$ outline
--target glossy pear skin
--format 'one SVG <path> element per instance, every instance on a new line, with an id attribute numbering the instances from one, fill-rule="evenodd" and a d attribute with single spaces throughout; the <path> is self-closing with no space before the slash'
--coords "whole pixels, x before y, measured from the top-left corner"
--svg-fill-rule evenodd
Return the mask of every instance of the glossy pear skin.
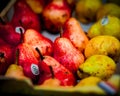
<path id="1" fill-rule="evenodd" d="M 56 60 L 52 57 L 50 56 L 44 56 L 44 58 L 41 62 L 40 67 L 40 72 L 41 74 L 40 75 L 39 84 L 42 84 L 44 81 L 49 79 L 52 78 L 52 74 L 49 67 L 50 65 L 52 67 L 54 75 L 54 78 L 58 79 L 60 81 L 60 85 L 65 86 L 72 86 L 76 84 L 76 79 L 72 73 L 61 64 Z"/>
<path id="2" fill-rule="evenodd" d="M 80 21 L 76 21 L 78 20 L 73 17 L 69 18 L 65 23 L 63 28 L 63 32 L 62 37 L 65 37 L 69 39 L 72 43 L 78 50 L 83 51 L 85 48 L 89 40 L 87 36 L 81 26 L 79 22 Z"/>
<path id="3" fill-rule="evenodd" d="M 53 45 L 52 47 L 53 43 L 49 38 L 47 38 L 41 34 L 37 31 L 33 29 L 27 29 L 29 30 L 25 30 L 27 31 L 25 32 L 23 41 L 31 46 L 35 49 L 37 47 L 38 47 L 42 55 L 52 55 L 53 51 Z"/>
<path id="4" fill-rule="evenodd" d="M 54 45 L 54 50 L 53 54 L 54 58 L 58 61 L 64 66 L 68 69 L 73 73 L 75 74 L 80 64 L 84 62 L 84 56 L 79 50 L 75 48 L 69 39 L 62 37 L 60 38 L 59 36 L 54 42 L 53 47 Z"/>
<path id="5" fill-rule="evenodd" d="M 26 76 L 30 78 L 31 78 L 32 81 L 36 81 L 38 76 L 39 76 L 39 61 L 36 57 L 32 47 L 25 43 L 20 44 L 19 47 L 18 45 L 16 49 L 17 49 L 21 50 L 19 52 L 19 56 L 18 63 L 21 67 L 22 65 L 23 71 L 25 75 Z"/>

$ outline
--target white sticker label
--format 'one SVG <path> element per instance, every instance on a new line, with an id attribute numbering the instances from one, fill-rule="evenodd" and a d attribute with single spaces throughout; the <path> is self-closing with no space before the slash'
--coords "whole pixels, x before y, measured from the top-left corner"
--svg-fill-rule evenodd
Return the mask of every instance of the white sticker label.
<path id="1" fill-rule="evenodd" d="M 31 70 L 34 75 L 39 75 L 39 69 L 38 65 L 34 64 L 31 64 Z"/>
<path id="2" fill-rule="evenodd" d="M 101 20 L 101 24 L 104 25 L 108 24 L 109 20 L 108 19 L 108 17 L 105 17 Z"/>
<path id="3" fill-rule="evenodd" d="M 25 31 L 23 27 L 19 26 L 15 28 L 15 32 L 21 34 L 21 30 L 23 34 Z"/>

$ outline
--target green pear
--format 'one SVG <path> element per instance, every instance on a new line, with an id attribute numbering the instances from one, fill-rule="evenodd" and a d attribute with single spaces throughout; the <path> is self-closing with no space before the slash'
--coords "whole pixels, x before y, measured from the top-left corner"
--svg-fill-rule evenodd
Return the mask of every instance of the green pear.
<path id="1" fill-rule="evenodd" d="M 87 58 L 85 62 L 80 65 L 77 72 L 79 78 L 80 76 L 81 80 L 83 78 L 85 78 L 89 76 L 95 76 L 101 78 L 103 80 L 107 80 L 109 78 L 115 73 L 116 69 L 116 64 L 113 59 L 112 59 L 109 57 L 105 55 L 94 55 L 90 56 L 89 58 Z"/>
<path id="2" fill-rule="evenodd" d="M 111 15 L 107 16 L 106 16 L 94 23 L 88 30 L 88 37 L 91 38 L 92 38 L 99 35 L 109 35 L 114 36 L 120 40 L 120 19 L 114 16 L 109 16 Z"/>

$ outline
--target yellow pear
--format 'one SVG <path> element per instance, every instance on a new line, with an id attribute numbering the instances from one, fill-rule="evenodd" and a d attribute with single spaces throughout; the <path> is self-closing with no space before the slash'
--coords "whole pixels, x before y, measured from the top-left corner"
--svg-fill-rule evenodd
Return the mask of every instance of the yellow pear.
<path id="1" fill-rule="evenodd" d="M 105 55 L 94 55 L 90 56 L 89 58 L 87 58 L 85 62 L 80 65 L 77 71 L 78 77 L 83 78 L 85 78 L 89 76 L 95 76 L 101 78 L 103 80 L 107 80 L 109 78 L 115 73 L 116 69 L 116 64 L 113 59 L 112 59 L 109 57 Z"/>
<path id="2" fill-rule="evenodd" d="M 88 76 L 90 77 L 87 77 L 79 81 L 77 85 L 74 87 L 82 86 L 80 87 L 85 86 L 97 85 L 97 82 L 98 84 L 101 80 L 102 82 L 101 78 L 93 76 Z"/>
<path id="3" fill-rule="evenodd" d="M 86 46 L 84 53 L 86 58 L 87 58 L 93 55 L 97 54 L 106 55 L 112 58 L 115 62 L 119 60 L 120 54 L 120 43 L 118 39 L 113 36 L 105 35 L 100 35 L 98 36 L 97 36 L 91 39 L 90 40 Z"/>
<path id="4" fill-rule="evenodd" d="M 59 80 L 55 78 L 51 78 L 46 80 L 45 80 L 43 84 L 40 86 L 46 86 L 49 87 L 47 86 L 52 87 L 59 87 L 60 85 L 60 80 Z"/>
<path id="5" fill-rule="evenodd" d="M 105 4 L 101 6 L 97 12 L 96 17 L 97 15 L 97 20 L 98 20 L 104 17 L 105 16 L 109 15 L 118 17 L 119 19 L 120 17 L 120 6 L 116 4 L 112 3 L 105 3 Z"/>
<path id="6" fill-rule="evenodd" d="M 94 23 L 88 30 L 88 34 L 87 34 L 89 38 L 92 38 L 99 35 L 109 35 L 114 36 L 120 40 L 120 19 L 114 16 L 109 16 L 111 15 L 107 16 L 106 16 Z"/>
<path id="7" fill-rule="evenodd" d="M 14 78 L 18 80 L 22 80 L 26 82 L 30 85 L 33 85 L 31 79 L 24 75 L 23 68 L 19 65 L 18 64 L 18 60 L 19 50 L 17 50 L 16 53 L 16 59 L 15 63 L 10 65 L 7 70 L 5 74 L 5 77 L 12 78 Z"/>
<path id="8" fill-rule="evenodd" d="M 99 9 L 102 4 L 102 0 L 91 0 L 93 1 L 89 0 L 78 0 L 76 3 L 75 12 L 75 16 L 80 22 L 85 23 L 90 23 L 91 21 L 95 21 L 95 18 L 97 10 Z"/>
<path id="9" fill-rule="evenodd" d="M 75 90 L 79 92 L 80 91 L 84 92 L 85 93 L 89 93 L 102 94 L 106 94 L 104 90 L 100 88 L 97 84 L 102 81 L 99 77 L 92 76 L 88 76 L 90 77 L 87 77 L 83 79 L 82 78 L 74 88 Z"/>

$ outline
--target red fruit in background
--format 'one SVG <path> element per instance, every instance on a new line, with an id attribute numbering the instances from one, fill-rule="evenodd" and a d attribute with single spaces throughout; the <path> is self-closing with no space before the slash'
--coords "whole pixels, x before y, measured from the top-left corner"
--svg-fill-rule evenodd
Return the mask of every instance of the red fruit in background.
<path id="1" fill-rule="evenodd" d="M 0 38 L 0 75 L 4 75 L 6 71 L 10 64 L 12 64 L 14 61 L 13 55 L 14 49 L 13 47 L 4 41 L 4 40 Z"/>
<path id="2" fill-rule="evenodd" d="M 51 33 L 57 33 L 61 30 L 60 29 L 63 25 L 65 21 L 69 18 L 70 18 L 71 15 L 71 11 L 69 7 L 65 1 L 63 0 L 54 0 L 48 4 L 43 10 L 42 17 L 43 15 L 43 21 L 45 28 L 46 29 Z"/>
<path id="3" fill-rule="evenodd" d="M 25 43 L 22 43 L 18 45 L 16 49 L 19 49 L 19 54 L 18 63 L 21 67 L 22 66 L 24 74 L 26 74 L 24 75 L 28 77 L 34 82 L 36 82 L 39 76 L 39 61 L 36 57 L 32 47 Z"/>
<path id="4" fill-rule="evenodd" d="M 12 18 L 11 23 L 15 25 L 16 27 L 21 26 L 26 30 L 27 29 L 32 28 L 38 31 L 42 30 L 41 29 L 40 21 L 38 15 L 35 13 L 33 11 L 25 1 L 26 0 L 17 0 L 15 4 L 14 5 L 14 13 Z"/>
<path id="5" fill-rule="evenodd" d="M 0 38 L 1 38 L 9 44 L 15 46 L 19 44 L 20 43 L 21 35 L 20 29 L 24 34 L 24 29 L 21 27 L 15 27 L 9 22 L 5 23 L 7 24 L 0 24 L 0 35 L 1 33 Z"/>
<path id="6" fill-rule="evenodd" d="M 54 0 L 44 0 L 45 6 Z"/>
<path id="7" fill-rule="evenodd" d="M 67 2 L 71 9 L 73 11 L 75 7 L 75 5 L 77 2 L 77 0 L 63 0 Z"/>
<path id="8" fill-rule="evenodd" d="M 53 43 L 49 38 L 48 38 L 44 36 L 40 33 L 37 31 L 33 29 L 30 29 L 26 30 L 26 32 L 24 34 L 23 40 L 25 44 L 26 43 L 33 47 L 35 49 L 37 47 L 38 47 L 42 55 L 52 55 L 53 51 L 53 45 L 52 47 Z"/>

